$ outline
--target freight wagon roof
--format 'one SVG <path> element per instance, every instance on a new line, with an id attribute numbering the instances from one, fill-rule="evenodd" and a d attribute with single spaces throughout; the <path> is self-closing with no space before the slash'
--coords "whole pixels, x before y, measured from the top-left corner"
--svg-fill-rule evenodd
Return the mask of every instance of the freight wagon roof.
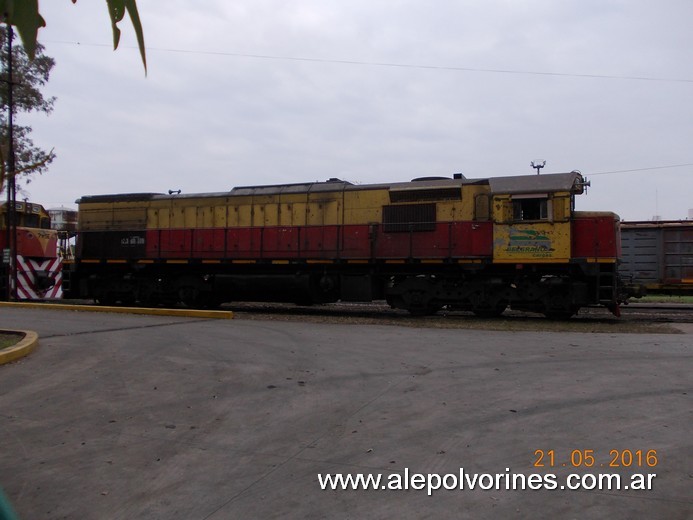
<path id="1" fill-rule="evenodd" d="M 634 229 L 657 228 L 672 228 L 689 227 L 693 228 L 693 220 L 679 220 L 675 221 L 625 221 L 621 222 L 622 229 Z"/>

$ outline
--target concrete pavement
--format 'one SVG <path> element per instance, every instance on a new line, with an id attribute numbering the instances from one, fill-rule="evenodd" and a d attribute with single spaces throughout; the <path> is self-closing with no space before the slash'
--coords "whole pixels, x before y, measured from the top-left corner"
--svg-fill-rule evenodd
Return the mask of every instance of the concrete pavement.
<path id="1" fill-rule="evenodd" d="M 689 335 L 666 335 L 522 333 L 325 324 L 68 313 L 46 310 L 2 309 L 0 327 L 32 328 L 40 334 L 42 347 L 18 364 L 0 366 L 0 481 L 22 518 L 164 518 L 168 519 L 291 518 L 688 518 L 692 514 L 691 487 L 693 444 L 690 439 L 692 344 Z M 318 474 L 459 474 L 460 468 L 469 473 L 555 474 L 613 472 L 628 478 L 634 473 L 657 474 L 651 491 L 619 490 L 460 490 L 435 492 L 371 490 L 321 491 Z M 657 451 L 657 465 L 608 468 L 614 452 Z M 571 456 L 589 454 L 595 456 L 597 467 L 570 467 Z M 555 467 L 537 468 L 537 450 L 555 453 Z"/>

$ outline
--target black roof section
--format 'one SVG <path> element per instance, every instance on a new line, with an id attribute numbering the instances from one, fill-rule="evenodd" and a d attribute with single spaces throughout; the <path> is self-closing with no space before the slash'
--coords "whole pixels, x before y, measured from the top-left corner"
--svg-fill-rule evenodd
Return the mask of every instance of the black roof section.
<path id="1" fill-rule="evenodd" d="M 133 202 L 148 201 L 156 198 L 166 196 L 158 193 L 130 193 L 128 194 L 107 194 L 99 195 L 83 196 L 75 201 L 77 204 L 84 203 L 120 202 Z"/>

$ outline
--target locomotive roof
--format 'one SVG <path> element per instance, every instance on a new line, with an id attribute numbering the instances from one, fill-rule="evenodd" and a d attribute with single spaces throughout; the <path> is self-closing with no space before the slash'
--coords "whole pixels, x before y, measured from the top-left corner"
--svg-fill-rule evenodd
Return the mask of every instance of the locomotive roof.
<path id="1" fill-rule="evenodd" d="M 584 180 L 580 172 L 574 171 L 569 173 L 518 176 L 510 177 L 497 177 L 488 179 L 492 192 L 502 194 L 545 192 L 570 191 L 582 192 L 584 184 Z"/>
<path id="2" fill-rule="evenodd" d="M 582 191 L 584 179 L 578 171 L 567 173 L 487 178 L 483 179 L 449 178 L 424 178 L 408 182 L 357 185 L 337 179 L 320 182 L 274 185 L 236 187 L 227 192 L 176 194 L 148 193 L 136 193 L 83 196 L 75 203 L 134 202 L 188 198 L 243 196 L 259 196 L 360 190 L 387 189 L 391 191 L 408 191 L 462 187 L 464 185 L 490 185 L 492 193 L 522 193 L 568 191 Z"/>
<path id="3" fill-rule="evenodd" d="M 84 196 L 77 200 L 76 204 L 89 203 L 122 202 L 134 202 L 188 198 L 243 196 L 260 196 L 284 194 L 316 193 L 355 190 L 387 189 L 396 191 L 453 187 L 460 187 L 464 184 L 484 184 L 489 181 L 482 179 L 473 180 L 463 179 L 436 178 L 428 178 L 409 182 L 355 185 L 349 182 L 334 179 L 324 182 L 317 182 L 292 184 L 236 187 L 227 192 L 176 194 L 146 193 L 111 194 Z"/>
<path id="4" fill-rule="evenodd" d="M 471 181 L 463 178 L 458 179 L 434 177 L 427 177 L 409 182 L 387 183 L 355 185 L 347 181 L 342 181 L 338 179 L 334 179 L 324 182 L 305 183 L 299 184 L 236 187 L 231 190 L 230 195 L 269 195 L 299 193 L 309 193 L 366 190 L 378 189 L 401 190 L 410 190 L 453 187 L 460 187 L 464 184 L 476 184 L 484 180 L 475 180 Z"/>
<path id="5" fill-rule="evenodd" d="M 44 207 L 40 204 L 32 202 L 24 201 L 15 201 L 14 206 L 17 211 L 24 211 L 37 213 L 46 211 Z M 4 212 L 7 206 L 7 202 L 0 201 L 0 210 Z"/>

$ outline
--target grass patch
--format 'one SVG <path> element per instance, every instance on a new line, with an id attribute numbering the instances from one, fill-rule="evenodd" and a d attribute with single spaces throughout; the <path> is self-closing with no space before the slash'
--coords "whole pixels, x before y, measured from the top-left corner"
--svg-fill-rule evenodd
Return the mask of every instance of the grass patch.
<path id="1" fill-rule="evenodd" d="M 13 346 L 21 340 L 23 336 L 22 335 L 14 334 L 10 333 L 0 332 L 0 349 L 1 349 Z"/>
<path id="2" fill-rule="evenodd" d="M 689 304 L 693 304 L 693 296 L 673 295 L 661 295 L 653 294 L 644 296 L 638 299 L 632 299 L 630 303 L 670 303 Z"/>

